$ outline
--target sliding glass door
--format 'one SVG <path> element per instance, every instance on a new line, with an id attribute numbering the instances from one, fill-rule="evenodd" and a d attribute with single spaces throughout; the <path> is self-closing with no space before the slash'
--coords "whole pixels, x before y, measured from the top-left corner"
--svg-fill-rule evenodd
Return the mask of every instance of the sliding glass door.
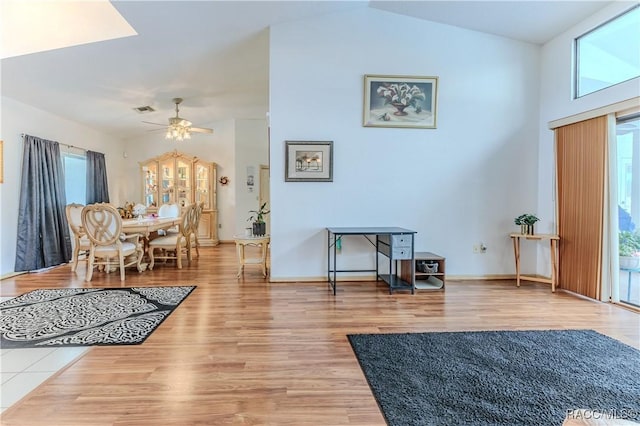
<path id="1" fill-rule="evenodd" d="M 640 114 L 618 120 L 616 125 L 617 179 L 618 215 L 618 245 L 619 263 L 618 298 L 621 302 L 631 304 L 640 307 Z"/>

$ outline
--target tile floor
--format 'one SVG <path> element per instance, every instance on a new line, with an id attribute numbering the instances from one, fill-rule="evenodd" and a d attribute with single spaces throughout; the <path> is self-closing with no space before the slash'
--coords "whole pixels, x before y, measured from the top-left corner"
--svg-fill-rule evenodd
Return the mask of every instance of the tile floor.
<path id="1" fill-rule="evenodd" d="M 0 391 L 0 412 L 5 410 L 30 392 L 58 371 L 86 352 L 90 348 L 80 347 L 72 348 L 48 348 L 26 349 L 0 349 L 0 374 L 1 378 Z"/>
<path id="2" fill-rule="evenodd" d="M 90 348 L 84 347 L 73 347 L 71 348 L 48 348 L 26 349 L 0 349 L 0 412 L 5 410 L 25 396 L 58 371 L 85 353 Z M 0 298 L 0 302 L 10 299 L 9 297 Z"/>

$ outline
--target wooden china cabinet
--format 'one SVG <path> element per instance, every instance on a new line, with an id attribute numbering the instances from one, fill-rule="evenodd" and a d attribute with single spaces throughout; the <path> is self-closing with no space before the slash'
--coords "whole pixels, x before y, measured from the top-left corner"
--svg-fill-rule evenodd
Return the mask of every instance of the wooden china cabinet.
<path id="1" fill-rule="evenodd" d="M 195 157 L 174 150 L 140 163 L 142 176 L 143 190 L 143 204 L 147 206 L 149 212 L 156 212 L 160 205 L 172 203 L 177 204 L 183 207 L 193 203 L 205 203 L 200 220 L 198 238 L 201 245 L 215 245 L 219 244 L 218 233 L 218 218 L 216 188 L 216 163 L 204 161 Z"/>

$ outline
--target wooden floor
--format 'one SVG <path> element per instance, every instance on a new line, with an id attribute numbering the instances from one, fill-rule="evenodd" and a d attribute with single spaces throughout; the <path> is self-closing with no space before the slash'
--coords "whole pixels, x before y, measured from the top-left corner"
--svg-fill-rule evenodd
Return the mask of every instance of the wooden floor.
<path id="1" fill-rule="evenodd" d="M 315 425 L 381 425 L 385 423 L 345 335 L 352 333 L 376 333 L 478 330 L 590 328 L 634 346 L 640 346 L 640 315 L 613 305 L 586 300 L 561 291 L 553 295 L 547 285 L 526 282 L 518 289 L 512 281 L 448 281 L 445 292 L 399 293 L 390 296 L 385 287 L 374 282 L 340 283 L 337 296 L 333 296 L 326 283 L 270 283 L 262 277 L 258 267 L 247 266 L 243 279 L 237 280 L 234 246 L 227 244 L 201 250 L 201 258 L 180 271 L 169 265 L 160 265 L 141 274 L 129 269 L 124 286 L 119 280 L 119 274 L 95 272 L 93 281 L 85 284 L 83 262 L 77 275 L 66 265 L 46 272 L 20 276 L 2 281 L 0 296 L 15 296 L 37 288 L 197 285 L 196 289 L 141 346 L 95 347 L 2 414 L 1 425 L 209 425 L 232 424 Z"/>

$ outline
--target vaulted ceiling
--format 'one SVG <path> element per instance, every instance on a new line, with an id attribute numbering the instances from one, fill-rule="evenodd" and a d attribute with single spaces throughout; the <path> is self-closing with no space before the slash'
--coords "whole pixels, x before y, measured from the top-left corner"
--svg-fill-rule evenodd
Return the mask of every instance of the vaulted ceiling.
<path id="1" fill-rule="evenodd" d="M 185 98 L 179 113 L 199 127 L 213 122 L 233 118 L 264 118 L 268 109 L 269 25 L 358 8 L 372 8 L 503 36 L 531 43 L 541 44 L 611 3 L 607 1 L 279 1 L 111 1 L 117 10 L 135 30 L 138 35 L 6 58 L 1 61 L 2 95 L 90 126 L 117 137 L 125 138 L 145 134 L 152 126 L 144 124 L 142 120 L 163 123 L 174 114 L 173 97 Z M 146 105 L 153 106 L 155 112 L 140 115 L 133 108 Z M 26 26 L 22 31 L 34 30 Z"/>

